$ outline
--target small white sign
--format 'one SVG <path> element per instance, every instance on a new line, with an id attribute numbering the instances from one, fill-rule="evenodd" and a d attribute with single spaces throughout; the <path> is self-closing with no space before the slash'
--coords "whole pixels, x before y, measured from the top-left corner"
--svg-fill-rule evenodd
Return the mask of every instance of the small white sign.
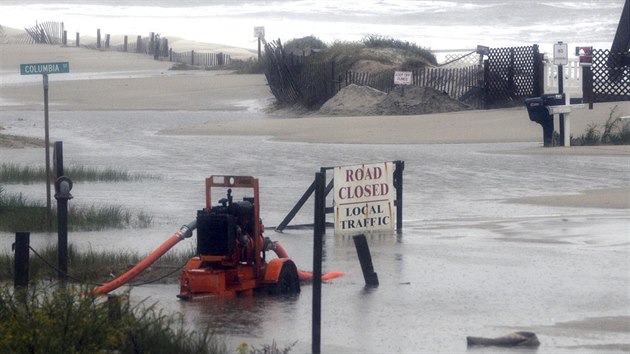
<path id="1" fill-rule="evenodd" d="M 258 27 L 254 27 L 254 37 L 260 38 L 264 38 L 265 36 L 265 30 L 264 26 L 256 26 Z"/>
<path id="2" fill-rule="evenodd" d="M 553 64 L 556 65 L 568 65 L 568 44 L 566 43 L 555 43 L 553 49 L 554 53 Z"/>
<path id="3" fill-rule="evenodd" d="M 340 167 L 335 167 L 334 174 L 335 234 L 354 234 L 371 231 L 393 230 L 395 221 L 395 208 L 394 204 L 395 190 L 393 183 L 393 176 L 394 164 L 390 162 Z"/>
<path id="4" fill-rule="evenodd" d="M 412 83 L 412 72 L 408 71 L 395 71 L 394 76 L 394 84 L 397 85 L 411 85 Z"/>

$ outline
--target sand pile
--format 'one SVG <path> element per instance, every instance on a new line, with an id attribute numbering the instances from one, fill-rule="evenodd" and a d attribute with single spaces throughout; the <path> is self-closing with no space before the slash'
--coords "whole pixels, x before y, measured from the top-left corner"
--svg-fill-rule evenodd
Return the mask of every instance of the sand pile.
<path id="1" fill-rule="evenodd" d="M 332 98 L 325 102 L 323 106 L 320 108 L 319 113 L 326 115 L 346 115 L 350 116 L 361 115 L 375 115 L 379 109 L 378 106 L 388 94 L 368 86 L 361 86 L 352 84 L 343 88 Z"/>
<path id="2" fill-rule="evenodd" d="M 325 103 L 318 113 L 326 115 L 341 115 L 346 116 L 367 115 L 411 115 L 451 112 L 472 109 L 468 106 L 450 97 L 445 93 L 431 88 L 410 86 L 404 87 L 398 86 L 388 94 L 367 86 L 360 86 L 352 84 L 344 88 L 336 95 Z"/>

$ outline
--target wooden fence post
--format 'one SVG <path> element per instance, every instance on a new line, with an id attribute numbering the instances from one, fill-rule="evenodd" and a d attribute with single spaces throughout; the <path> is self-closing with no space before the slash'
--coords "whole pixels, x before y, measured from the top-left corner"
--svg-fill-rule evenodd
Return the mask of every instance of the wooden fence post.
<path id="1" fill-rule="evenodd" d="M 80 33 L 78 32 L 76 32 L 76 38 L 75 43 L 76 47 L 79 47 L 80 45 Z"/>
<path id="2" fill-rule="evenodd" d="M 101 34 L 100 29 L 97 29 L 97 48 L 100 49 L 101 47 Z"/>
<path id="3" fill-rule="evenodd" d="M 323 238 L 325 227 L 325 190 L 326 178 L 325 173 L 317 172 L 315 178 L 315 199 L 314 224 L 313 267 L 312 323 L 312 353 L 321 353 L 321 288 L 322 282 L 321 278 L 322 272 L 323 242 Z"/>
<path id="4" fill-rule="evenodd" d="M 136 53 L 141 53 L 142 51 L 142 39 L 140 35 L 137 36 Z"/>
<path id="5" fill-rule="evenodd" d="M 14 264 L 14 288 L 23 287 L 28 287 L 29 279 L 29 254 L 30 232 L 17 232 L 14 247 L 15 247 Z"/>
<path id="6" fill-rule="evenodd" d="M 366 286 L 371 287 L 378 287 L 379 283 L 377 274 L 374 269 L 368 244 L 367 243 L 366 237 L 363 233 L 358 235 L 354 235 L 353 239 L 357 253 L 360 263 Z"/>
<path id="7" fill-rule="evenodd" d="M 191 53 L 191 66 L 194 66 L 194 61 L 195 63 L 194 58 L 194 50 L 192 50 Z"/>
<path id="8" fill-rule="evenodd" d="M 67 32 L 65 29 L 63 32 L 62 42 L 63 46 L 67 46 Z"/>
<path id="9" fill-rule="evenodd" d="M 126 35 L 124 36 L 123 51 L 126 52 L 128 51 L 128 36 Z"/>
<path id="10" fill-rule="evenodd" d="M 110 34 L 106 34 L 105 37 L 105 48 L 108 49 L 109 49 L 110 45 Z"/>
<path id="11" fill-rule="evenodd" d="M 394 185 L 396 189 L 396 216 L 397 218 L 396 225 L 398 235 L 402 234 L 403 226 L 403 181 L 404 161 L 399 160 L 394 162 L 395 164 L 394 177 Z"/>
<path id="12" fill-rule="evenodd" d="M 155 48 L 155 36 L 154 32 L 150 32 L 149 37 L 149 53 L 147 54 L 154 54 Z"/>

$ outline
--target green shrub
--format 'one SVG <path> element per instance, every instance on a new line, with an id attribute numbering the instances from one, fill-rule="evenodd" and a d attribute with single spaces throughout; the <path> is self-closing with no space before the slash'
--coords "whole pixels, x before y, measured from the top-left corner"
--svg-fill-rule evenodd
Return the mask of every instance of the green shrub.
<path id="1" fill-rule="evenodd" d="M 6 287 L 0 289 L 0 353 L 103 353 L 107 352 L 126 353 L 228 353 L 226 345 L 207 329 L 193 331 L 186 329 L 182 316 L 166 315 L 155 307 L 142 305 L 131 307 L 128 301 L 118 298 L 104 302 L 101 298 L 91 294 L 89 289 L 78 289 L 74 287 L 52 291 L 46 290 L 39 286 L 34 286 L 29 289 L 20 289 L 13 291 Z"/>

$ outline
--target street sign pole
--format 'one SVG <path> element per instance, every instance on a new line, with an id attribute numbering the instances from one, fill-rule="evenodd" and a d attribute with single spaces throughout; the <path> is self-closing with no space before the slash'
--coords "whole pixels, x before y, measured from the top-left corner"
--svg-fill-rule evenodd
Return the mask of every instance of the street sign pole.
<path id="1" fill-rule="evenodd" d="M 69 62 L 49 62 L 47 63 L 42 63 L 20 64 L 20 75 L 42 75 L 43 82 L 44 98 L 45 137 L 45 148 L 46 180 L 47 208 L 46 219 L 49 230 L 52 229 L 51 186 L 50 155 L 49 128 L 48 87 L 49 89 L 48 74 L 63 73 L 69 73 Z"/>
<path id="2" fill-rule="evenodd" d="M 50 145 L 49 140 L 49 120 L 48 97 L 48 74 L 43 74 L 44 106 L 45 130 L 45 161 L 46 175 L 47 207 L 47 211 L 46 215 L 48 227 L 50 231 L 52 228 L 52 219 L 51 196 L 51 183 L 50 160 L 50 153 L 49 149 Z"/>

